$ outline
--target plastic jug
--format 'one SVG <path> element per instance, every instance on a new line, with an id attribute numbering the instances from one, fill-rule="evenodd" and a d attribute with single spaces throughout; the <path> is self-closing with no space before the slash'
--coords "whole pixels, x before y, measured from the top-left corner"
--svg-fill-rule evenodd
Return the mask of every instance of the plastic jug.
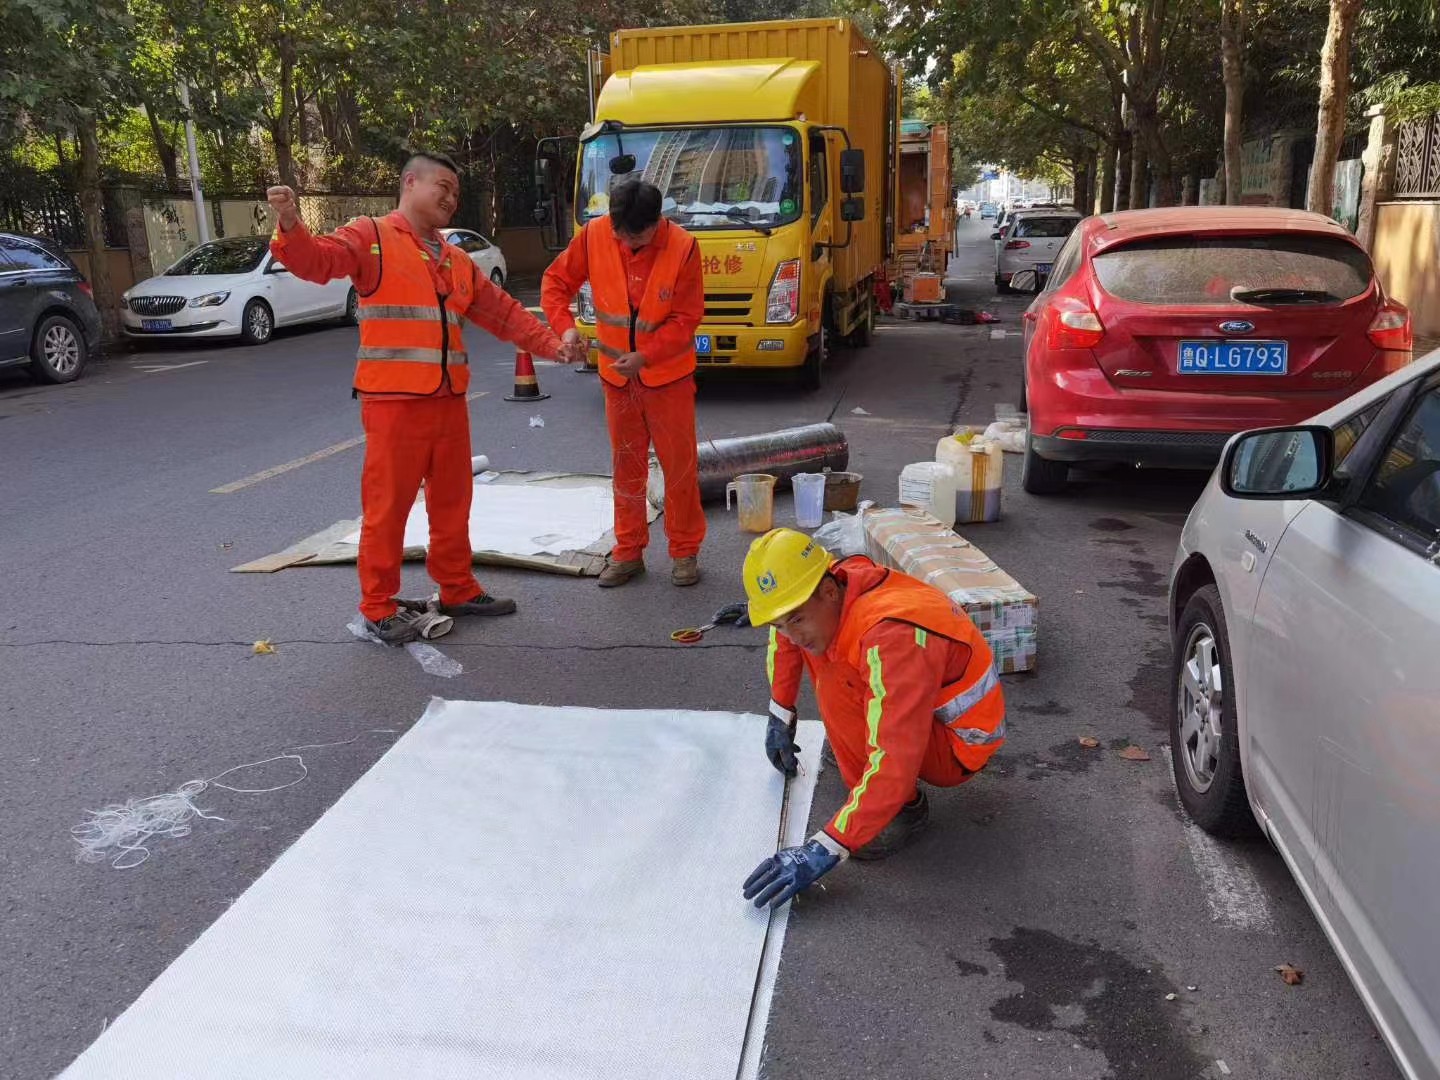
<path id="1" fill-rule="evenodd" d="M 804 529 L 816 529 L 823 523 L 826 484 L 827 479 L 824 473 L 800 473 L 791 478 L 797 526 Z"/>
<path id="2" fill-rule="evenodd" d="M 770 531 L 773 526 L 773 495 L 776 477 L 769 474 L 742 474 L 726 485 L 726 508 L 730 509 L 732 492 L 737 496 L 739 512 L 739 526 L 741 531 L 762 534 Z"/>
<path id="3" fill-rule="evenodd" d="M 934 461 L 913 463 L 904 467 L 899 478 L 899 501 L 901 505 L 921 509 L 946 526 L 952 527 L 955 520 L 955 472 L 951 465 Z"/>
<path id="4" fill-rule="evenodd" d="M 951 465 L 955 473 L 956 495 L 955 521 L 959 523 L 994 522 L 1000 519 L 1004 461 L 1003 449 L 998 442 L 984 439 L 971 432 L 962 432 L 939 440 L 936 450 L 936 461 Z"/>

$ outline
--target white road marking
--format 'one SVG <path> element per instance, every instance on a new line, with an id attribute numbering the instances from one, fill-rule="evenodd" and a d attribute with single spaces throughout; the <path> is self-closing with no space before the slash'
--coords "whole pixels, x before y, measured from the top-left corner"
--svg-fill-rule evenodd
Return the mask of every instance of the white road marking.
<path id="1" fill-rule="evenodd" d="M 335 455 L 360 445 L 366 441 L 366 437 L 362 435 L 322 449 L 298 459 L 284 463 L 210 490 L 211 494 L 230 494 L 272 478 Z M 474 391 L 466 395 L 467 401 L 486 396 L 490 391 Z"/>
<path id="2" fill-rule="evenodd" d="M 1237 929 L 1249 931 L 1270 931 L 1273 927 L 1273 918 L 1264 888 L 1249 868 L 1240 862 L 1215 840 L 1188 819 L 1185 824 L 1185 840 L 1195 866 L 1205 888 L 1205 897 L 1213 918 Z"/>
<path id="3" fill-rule="evenodd" d="M 997 327 L 996 328 L 992 328 L 989 335 L 991 339 L 1004 339 L 1007 335 L 1007 329 Z"/>
<path id="4" fill-rule="evenodd" d="M 147 373 L 159 373 L 179 370 L 209 363 L 209 361 L 204 360 L 171 365 L 139 364 L 133 365 L 135 369 Z"/>
<path id="5" fill-rule="evenodd" d="M 299 468 L 342 452 L 362 444 L 366 441 L 363 435 L 330 446 L 303 457 L 256 473 L 241 479 L 210 490 L 211 494 L 230 494 Z"/>

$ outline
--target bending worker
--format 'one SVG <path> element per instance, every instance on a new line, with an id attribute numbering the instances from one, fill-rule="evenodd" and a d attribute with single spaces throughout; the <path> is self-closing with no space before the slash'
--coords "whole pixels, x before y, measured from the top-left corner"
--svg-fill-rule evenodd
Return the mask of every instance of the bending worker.
<path id="1" fill-rule="evenodd" d="M 672 584 L 687 587 L 700 581 L 697 557 L 707 528 L 698 485 L 695 409 L 695 331 L 704 315 L 702 264 L 697 242 L 685 229 L 661 217 L 662 193 L 651 183 L 628 179 L 609 192 L 609 213 L 586 224 L 543 276 L 542 305 L 548 320 L 570 348 L 584 348 L 568 306 L 588 279 L 592 291 L 612 457 L 616 544 L 597 583 L 602 587 L 619 587 L 645 571 L 643 555 L 649 536 L 647 493 L 649 446 L 653 442 L 665 480 L 664 525 L 672 561 Z"/>
<path id="2" fill-rule="evenodd" d="M 928 800 L 917 782 L 951 788 L 974 777 L 1005 739 L 1004 700 L 989 645 L 974 624 L 939 590 L 860 555 L 837 561 L 811 538 L 789 529 L 776 529 L 753 542 L 743 568 L 752 624 L 770 624 L 769 667 L 772 695 L 765 749 L 773 765 L 788 777 L 796 773 L 796 702 L 802 669 L 809 671 L 830 745 L 850 796 L 827 825 L 802 846 L 784 849 L 762 863 L 744 884 L 744 896 L 758 906 L 779 906 L 850 856 L 863 860 L 884 858 L 907 844 L 928 822 Z"/>
<path id="3" fill-rule="evenodd" d="M 318 283 L 349 276 L 358 295 L 359 347 L 353 389 L 360 400 L 366 447 L 361 483 L 363 517 L 358 556 L 361 602 L 359 608 L 369 630 L 388 644 L 399 645 L 418 638 L 417 613 L 397 606 L 405 525 L 423 479 L 430 530 L 427 569 L 439 587 L 440 610 L 450 616 L 492 616 L 515 612 L 515 601 L 489 596 L 473 574 L 469 519 L 473 488 L 467 391 L 470 373 L 462 331 L 463 319 L 471 320 L 500 339 L 542 357 L 576 359 L 583 355 L 563 347 L 557 336 L 475 268 L 468 256 L 442 239 L 438 230 L 448 225 L 459 203 L 459 175 L 455 163 L 447 156 L 418 153 L 404 165 L 398 209 L 382 218 L 360 218 L 326 236 L 313 236 L 299 218 L 295 194 L 288 186 L 270 187 L 267 198 L 280 224 L 270 248 L 294 276 Z"/>

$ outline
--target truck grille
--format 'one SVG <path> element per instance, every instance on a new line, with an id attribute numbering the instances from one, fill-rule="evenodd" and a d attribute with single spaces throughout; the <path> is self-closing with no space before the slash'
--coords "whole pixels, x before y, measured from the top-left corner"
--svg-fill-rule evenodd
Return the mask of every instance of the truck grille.
<path id="1" fill-rule="evenodd" d="M 172 314 L 181 310 L 186 305 L 186 298 L 177 296 L 144 296 L 131 298 L 128 302 L 130 309 L 140 316 L 160 316 Z"/>
<path id="2" fill-rule="evenodd" d="M 746 292 L 705 294 L 705 322 L 710 323 L 726 323 L 751 325 L 751 309 L 755 295 Z"/>

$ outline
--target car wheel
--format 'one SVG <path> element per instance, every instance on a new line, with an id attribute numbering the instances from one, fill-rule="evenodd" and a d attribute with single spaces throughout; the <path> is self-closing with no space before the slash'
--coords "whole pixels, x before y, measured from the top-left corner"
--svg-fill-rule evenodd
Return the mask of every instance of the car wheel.
<path id="1" fill-rule="evenodd" d="M 88 359 L 88 351 L 83 335 L 75 323 L 65 316 L 53 315 L 42 320 L 37 327 L 32 341 L 30 370 L 38 379 L 50 383 L 68 383 L 78 378 L 83 371 Z"/>
<path id="2" fill-rule="evenodd" d="M 1044 458 L 1037 453 L 1032 441 L 1027 434 L 1022 473 L 1022 488 L 1028 493 L 1038 495 L 1057 494 L 1064 490 L 1068 484 L 1069 467 L 1068 463 Z"/>
<path id="3" fill-rule="evenodd" d="M 252 299 L 245 306 L 242 317 L 241 338 L 247 344 L 255 345 L 267 343 L 274 331 L 274 319 L 271 310 L 262 300 Z"/>
<path id="4" fill-rule="evenodd" d="M 1202 587 L 1189 599 L 1179 622 L 1173 649 L 1170 737 L 1173 773 L 1182 805 L 1195 822 L 1208 833 L 1231 837 L 1251 834 L 1257 829 L 1246 793 L 1241 762 L 1228 631 L 1219 591 L 1213 584 Z"/>
<path id="5" fill-rule="evenodd" d="M 357 291 L 352 287 L 348 293 L 345 312 L 341 319 L 345 325 L 357 325 L 359 321 L 358 311 L 359 307 L 359 299 Z"/>
<path id="6" fill-rule="evenodd" d="M 505 280 L 504 276 L 498 267 L 491 271 L 490 278 L 493 284 L 502 289 L 505 287 Z"/>
<path id="7" fill-rule="evenodd" d="M 1028 413 L 1028 382 L 1023 373 L 1023 364 L 1022 367 L 1022 381 L 1019 394 L 1018 409 L 1021 413 Z"/>

